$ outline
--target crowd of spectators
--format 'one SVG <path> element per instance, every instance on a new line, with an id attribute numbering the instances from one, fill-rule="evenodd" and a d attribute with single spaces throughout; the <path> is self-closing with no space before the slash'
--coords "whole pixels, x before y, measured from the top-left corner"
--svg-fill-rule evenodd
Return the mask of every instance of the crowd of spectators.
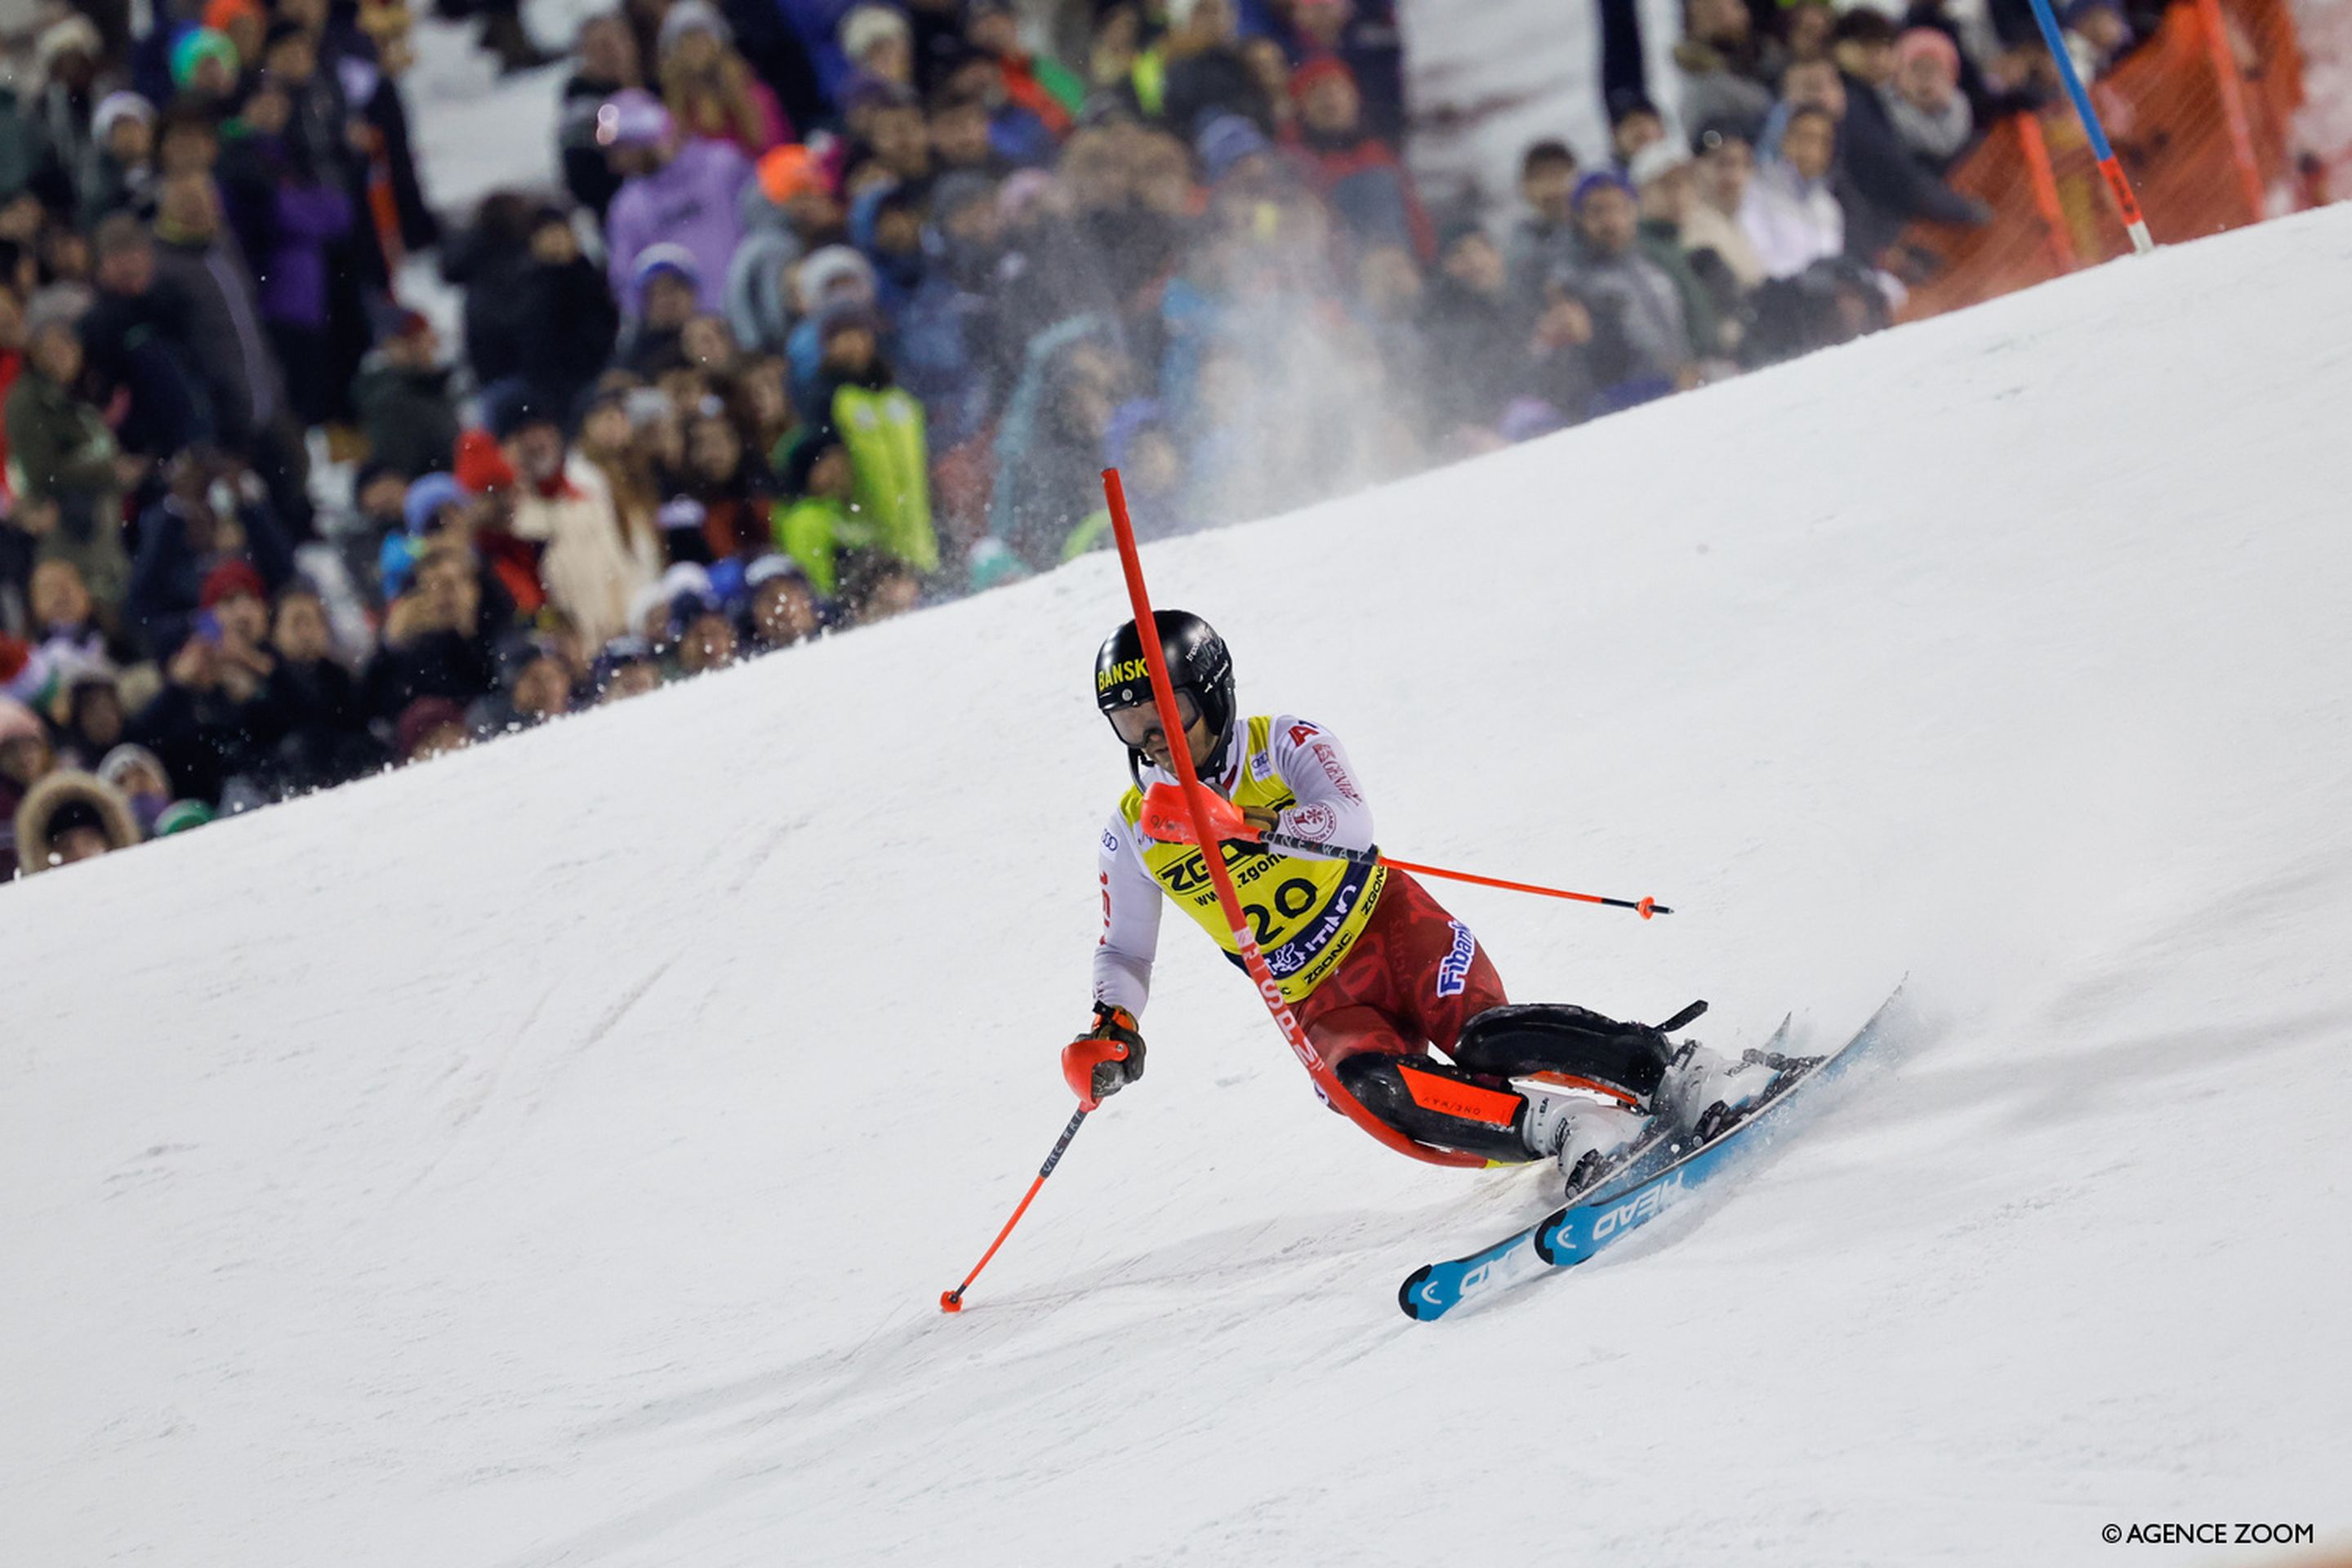
<path id="1" fill-rule="evenodd" d="M 1870 8 L 1691 0 L 1675 84 L 1687 141 L 1639 94 L 1611 102 L 1612 146 L 1590 163 L 1559 141 L 1530 147 L 1508 229 L 1424 202 L 1399 154 L 1407 114 L 1391 0 L 1070 0 L 1046 53 L 1032 53 L 1006 0 L 629 0 L 579 30 L 555 127 L 563 189 L 496 194 L 446 232 L 418 185 L 402 89 L 412 19 L 401 0 L 158 0 L 146 34 L 103 6 L 54 15 L 0 92 L 0 391 L 5 395 L 0 598 L 0 875 L 81 858 L 1042 570 L 1103 543 L 1097 470 L 1118 465 L 1147 537 L 1244 518 L 1538 434 L 1871 330 L 1897 296 L 1887 247 L 1910 219 L 1981 220 L 1940 178 L 1995 114 L 2049 86 L 2001 1 L 1922 0 L 1900 21 Z M 429 250 L 463 302 L 456 343 L 398 298 L 402 262 Z M 2114 0 L 2076 0 L 2071 35 L 2094 55 L 2124 47 L 2133 25 Z M 475 8 L 506 68 L 541 62 L 509 0 Z"/>

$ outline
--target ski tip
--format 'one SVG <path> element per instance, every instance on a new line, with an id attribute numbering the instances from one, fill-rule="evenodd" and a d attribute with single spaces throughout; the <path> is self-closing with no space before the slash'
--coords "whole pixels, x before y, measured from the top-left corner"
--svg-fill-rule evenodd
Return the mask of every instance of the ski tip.
<path id="1" fill-rule="evenodd" d="M 1415 1289 L 1431 1273 L 1433 1266 L 1425 1264 L 1417 1268 L 1403 1280 L 1399 1290 L 1399 1305 L 1408 1318 L 1417 1321 L 1423 1320 L 1423 1313 L 1416 1302 L 1414 1295 Z"/>

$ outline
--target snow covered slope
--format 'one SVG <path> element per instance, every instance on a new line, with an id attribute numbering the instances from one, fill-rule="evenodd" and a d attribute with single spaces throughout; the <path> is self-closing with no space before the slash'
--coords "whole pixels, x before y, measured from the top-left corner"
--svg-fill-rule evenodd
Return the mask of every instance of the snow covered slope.
<path id="1" fill-rule="evenodd" d="M 2352 425 L 2352 209 L 2174 248 L 1310 513 L 1155 549 L 1160 599 L 1212 615 L 1236 647 L 1245 702 L 1304 711 L 1347 738 L 1396 853 L 1673 902 L 1658 922 L 1446 888 L 1517 994 L 1654 1017 L 1704 994 L 1716 1043 L 1751 1037 L 1793 1005 L 1822 1033 L 1850 1024 L 1906 971 L 1922 1011 L 1895 1065 L 1734 1194 L 1593 1267 L 1435 1326 L 1397 1313 L 1401 1275 L 1541 1208 L 1535 1174 L 1442 1173 L 1401 1161 L 1319 1108 L 1246 990 L 1195 935 L 1169 928 L 1146 1080 L 1093 1121 L 960 1319 L 934 1304 L 982 1248 L 1069 1111 L 1054 1058 L 1084 1013 L 1097 828 L 1124 774 L 1087 690 L 1094 644 L 1124 613 L 1105 559 L 414 770 L 0 890 L 1 1562 L 257 1565 L 1592 1562 L 1664 1563 L 2109 1563 L 2106 1521 L 2255 1519 L 2346 1530 L 2347 1036 L 2352 1033 L 2352 581 L 2340 434 Z M 2230 1546 L 2164 1553 L 2180 1563 L 2276 1560 Z"/>

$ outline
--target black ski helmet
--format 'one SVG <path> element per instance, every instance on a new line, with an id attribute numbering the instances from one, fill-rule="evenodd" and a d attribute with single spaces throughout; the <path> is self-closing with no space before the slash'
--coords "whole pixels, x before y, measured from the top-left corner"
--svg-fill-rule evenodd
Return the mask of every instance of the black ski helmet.
<path id="1" fill-rule="evenodd" d="M 1218 771 L 1223 741 L 1235 711 L 1232 662 L 1225 642 L 1209 624 L 1196 616 L 1179 610 L 1157 610 L 1154 617 L 1171 679 L 1178 691 L 1190 691 L 1220 742 L 1220 752 L 1212 762 L 1211 772 Z M 1103 713 L 1153 700 L 1144 651 L 1136 622 L 1129 620 L 1102 644 L 1095 665 L 1097 707 Z"/>

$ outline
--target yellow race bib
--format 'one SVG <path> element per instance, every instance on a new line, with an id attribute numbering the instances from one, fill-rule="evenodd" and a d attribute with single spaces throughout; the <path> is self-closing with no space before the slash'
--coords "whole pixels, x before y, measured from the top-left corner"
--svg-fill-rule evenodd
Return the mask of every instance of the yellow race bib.
<path id="1" fill-rule="evenodd" d="M 1344 860 L 1287 856 L 1250 843 L 1224 845 L 1223 857 L 1251 929 L 1286 1002 L 1299 1003 L 1336 970 L 1362 933 L 1385 886 L 1385 868 Z M 1239 964 L 1237 945 L 1200 851 L 1190 844 L 1161 844 L 1144 837 L 1139 826 L 1144 795 L 1139 787 L 1123 797 L 1119 807 L 1147 868 L 1164 891 Z M 1245 752 L 1230 798 L 1236 806 L 1278 812 L 1296 804 L 1296 796 L 1271 766 L 1268 752 L 1272 720 L 1261 715 L 1247 721 Z"/>

